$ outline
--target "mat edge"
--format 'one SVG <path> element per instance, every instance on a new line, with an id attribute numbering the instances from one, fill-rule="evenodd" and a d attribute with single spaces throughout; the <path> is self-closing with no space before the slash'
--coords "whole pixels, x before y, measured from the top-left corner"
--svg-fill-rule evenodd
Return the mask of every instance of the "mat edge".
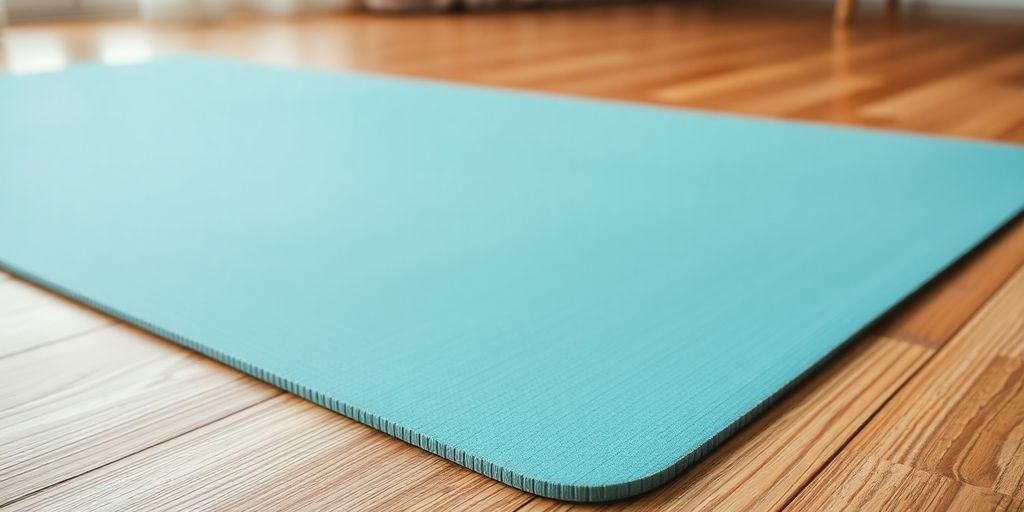
<path id="1" fill-rule="evenodd" d="M 380 416 L 342 401 L 230 355 L 102 303 L 0 259 L 1 270 L 178 345 L 202 354 L 243 373 L 410 444 L 492 479 L 520 490 L 546 498 L 576 502 L 598 502 L 624 499 L 645 493 L 663 485 L 690 467 L 748 425 L 855 342 L 859 340 L 892 311 L 912 297 L 966 257 L 1019 220 L 1024 220 L 1024 207 L 1021 207 L 969 246 L 946 265 L 890 306 L 872 321 L 857 331 L 804 371 L 679 460 L 662 470 L 640 478 L 619 483 L 599 485 L 563 484 L 537 479 L 503 467 L 414 431 Z"/>

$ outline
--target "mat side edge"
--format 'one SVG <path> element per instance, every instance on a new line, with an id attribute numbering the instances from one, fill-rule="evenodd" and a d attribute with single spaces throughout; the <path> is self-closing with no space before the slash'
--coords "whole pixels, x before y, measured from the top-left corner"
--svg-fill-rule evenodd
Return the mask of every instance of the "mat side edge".
<path id="1" fill-rule="evenodd" d="M 983 234 L 946 264 L 892 304 L 870 322 L 837 345 L 824 356 L 731 423 L 665 469 L 635 480 L 605 485 L 563 484 L 538 479 L 510 470 L 335 398 L 231 355 L 100 302 L 0 259 L 0 269 L 11 274 L 164 339 L 213 359 L 234 369 L 429 452 L 512 487 L 547 498 L 578 502 L 596 502 L 623 499 L 647 492 L 661 486 L 693 465 L 759 416 L 828 363 L 891 312 L 990 239 L 1024 216 L 1024 205 Z"/>

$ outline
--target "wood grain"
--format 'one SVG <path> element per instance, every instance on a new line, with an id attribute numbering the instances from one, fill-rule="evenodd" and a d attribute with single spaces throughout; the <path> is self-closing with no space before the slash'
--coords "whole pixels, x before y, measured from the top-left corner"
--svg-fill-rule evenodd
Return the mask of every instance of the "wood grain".
<path id="1" fill-rule="evenodd" d="M 28 349 L 94 330 L 112 323 L 111 319 L 105 316 L 91 311 L 69 301 L 20 281 L 5 279 L 6 274 L 1 274 L 0 279 L 0 359 Z"/>
<path id="2" fill-rule="evenodd" d="M 883 321 L 875 330 L 876 334 L 935 347 L 943 345 L 960 329 L 1012 274 L 1024 264 L 1024 217 L 1013 222 L 938 279 L 927 286 L 915 299 L 904 305 Z"/>
<path id="3" fill-rule="evenodd" d="M 968 484 L 930 472 L 918 470 L 909 466 L 875 458 L 851 459 L 844 457 L 835 462 L 837 468 L 844 476 L 843 491 L 832 495 L 822 495 L 812 504 L 801 502 L 791 508 L 798 510 L 833 511 L 847 510 L 854 511 L 891 511 L 895 510 L 976 512 L 981 511 L 1017 511 L 1024 507 L 1024 503 L 992 490 Z"/>
<path id="4" fill-rule="evenodd" d="M 63 301 L 67 304 L 72 304 L 59 296 L 41 290 L 32 285 L 17 279 L 11 279 L 0 280 L 0 316 L 5 316 L 20 313 L 35 308 Z"/>
<path id="5" fill-rule="evenodd" d="M 880 504 L 897 500 L 909 504 L 933 494 L 940 496 L 952 483 L 986 491 L 987 495 L 1004 496 L 1019 503 L 1024 497 L 1024 269 L 1021 269 L 943 350 L 843 449 L 836 460 L 800 494 L 790 507 L 795 510 L 818 510 L 836 504 L 868 499 Z M 900 473 L 899 479 L 909 479 L 906 487 L 889 481 L 888 471 Z M 937 506 L 928 500 L 921 506 Z M 980 501 L 974 509 L 982 510 Z"/>
<path id="6" fill-rule="evenodd" d="M 103 329 L 0 359 L 0 447 L 0 504 L 7 503 L 193 429 L 281 393 L 273 389 L 190 352 L 125 326 L 110 326 Z"/>
<path id="7" fill-rule="evenodd" d="M 9 510 L 85 510 L 106 509 L 147 511 L 156 510 L 275 510 L 312 509 L 394 511 L 408 510 L 412 506 L 424 510 L 514 510 L 529 500 L 530 496 L 401 442 L 290 395 L 285 395 L 254 407 L 15 503 Z"/>

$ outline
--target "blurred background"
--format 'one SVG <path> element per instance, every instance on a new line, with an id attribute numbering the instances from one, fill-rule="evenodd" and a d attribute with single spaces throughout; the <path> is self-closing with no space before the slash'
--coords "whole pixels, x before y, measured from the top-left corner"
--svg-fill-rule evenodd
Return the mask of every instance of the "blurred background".
<path id="1" fill-rule="evenodd" d="M 177 53 L 199 53 L 271 64 L 331 70 L 360 70 L 610 99 L 1024 143 L 1024 0 L 702 0 L 595 2 L 579 0 L 0 0 L 4 23 L 0 37 L 0 71 L 18 74 L 52 72 L 81 61 L 123 66 Z"/>
<path id="2" fill-rule="evenodd" d="M 365 9 L 373 11 L 408 12 L 442 11 L 455 8 L 484 9 L 577 5 L 596 2 L 592 0 L 0 0 L 10 22 L 82 18 L 139 16 L 143 19 L 193 21 L 222 19 L 231 11 L 247 11 L 281 16 L 307 13 Z M 1024 3 L 1019 0 L 902 0 L 905 7 L 919 10 L 964 10 L 969 11 L 988 10 L 988 14 L 993 17 L 1009 14 L 1024 9 Z M 835 0 L 761 0 L 761 4 L 792 5 L 796 3 L 810 4 L 817 3 L 831 5 Z M 859 0 L 864 5 L 877 5 L 887 0 Z M 732 4 L 737 0 L 723 0 Z"/>

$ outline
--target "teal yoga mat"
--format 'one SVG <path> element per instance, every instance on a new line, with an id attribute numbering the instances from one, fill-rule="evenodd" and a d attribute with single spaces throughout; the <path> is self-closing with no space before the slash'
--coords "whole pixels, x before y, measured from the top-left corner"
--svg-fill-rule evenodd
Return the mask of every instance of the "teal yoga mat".
<path id="1" fill-rule="evenodd" d="M 284 70 L 198 57 L 180 57 L 129 67 L 82 66 L 56 74 L 0 78 L 0 259 L 4 268 L 493 478 L 537 494 L 571 500 L 607 500 L 637 494 L 665 482 L 734 432 L 858 332 L 1017 214 L 1024 203 L 1024 150 L 1015 147 L 651 108 L 374 76 Z"/>

